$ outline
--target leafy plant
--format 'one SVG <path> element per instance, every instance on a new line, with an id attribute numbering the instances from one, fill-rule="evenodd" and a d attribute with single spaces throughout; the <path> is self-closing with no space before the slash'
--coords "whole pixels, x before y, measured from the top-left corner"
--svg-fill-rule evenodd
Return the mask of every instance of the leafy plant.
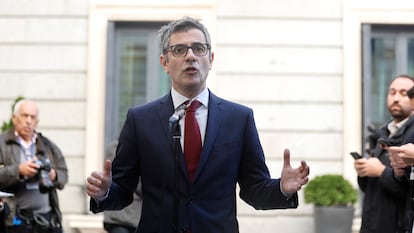
<path id="1" fill-rule="evenodd" d="M 318 206 L 336 206 L 334 207 L 343 206 L 349 206 L 353 204 L 357 201 L 358 194 L 357 190 L 353 187 L 351 183 L 342 176 L 333 174 L 326 174 L 324 175 L 317 176 L 311 180 L 309 182 L 305 187 L 304 192 L 305 203 L 312 203 Z"/>
<path id="2" fill-rule="evenodd" d="M 13 127 L 12 117 L 11 119 L 10 117 L 9 121 L 3 121 L 3 123 L 1 128 L 1 132 L 4 132 L 8 130 Z M 18 96 L 15 100 L 11 107 L 11 113 L 13 113 L 14 109 L 15 106 L 17 102 L 25 98 L 21 96 Z"/>

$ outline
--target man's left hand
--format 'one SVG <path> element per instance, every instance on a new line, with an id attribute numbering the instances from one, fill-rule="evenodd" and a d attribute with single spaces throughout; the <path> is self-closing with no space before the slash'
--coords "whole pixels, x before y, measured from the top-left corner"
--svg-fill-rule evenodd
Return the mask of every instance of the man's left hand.
<path id="1" fill-rule="evenodd" d="M 308 181 L 308 177 L 310 170 L 309 166 L 307 165 L 305 161 L 301 161 L 301 165 L 297 168 L 292 168 L 290 162 L 290 151 L 287 149 L 285 149 L 284 154 L 284 163 L 282 172 L 281 177 L 281 184 L 282 192 L 286 193 L 287 194 L 292 194 L 300 190 L 304 184 L 305 185 Z"/>

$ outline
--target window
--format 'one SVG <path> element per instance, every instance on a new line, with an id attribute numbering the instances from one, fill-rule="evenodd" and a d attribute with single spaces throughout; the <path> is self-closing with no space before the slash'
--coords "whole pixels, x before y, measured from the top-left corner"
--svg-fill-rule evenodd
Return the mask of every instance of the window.
<path id="1" fill-rule="evenodd" d="M 162 68 L 159 62 L 159 56 L 161 53 L 161 48 L 158 36 L 158 30 L 164 23 L 118 22 L 110 22 L 108 28 L 107 69 L 106 85 L 105 116 L 105 146 L 117 138 L 125 119 L 128 108 L 133 106 L 140 105 L 166 94 L 170 88 L 170 79 Z"/>
<path id="2" fill-rule="evenodd" d="M 387 108 L 387 102 L 386 98 L 388 89 L 389 82 L 397 75 L 402 74 L 414 75 L 414 26 L 404 25 L 378 25 L 366 24 L 362 26 L 363 34 L 363 86 L 363 125 L 364 139 L 368 134 L 367 126 L 371 125 L 377 127 L 391 119 L 390 115 Z"/>

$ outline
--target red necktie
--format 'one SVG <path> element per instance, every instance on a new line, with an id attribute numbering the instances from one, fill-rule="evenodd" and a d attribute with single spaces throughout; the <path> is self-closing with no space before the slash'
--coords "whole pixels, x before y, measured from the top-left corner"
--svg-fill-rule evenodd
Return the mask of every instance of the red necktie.
<path id="1" fill-rule="evenodd" d="M 201 138 L 199 127 L 195 116 L 195 112 L 197 108 L 201 106 L 201 102 L 194 100 L 186 110 L 185 118 L 184 139 L 184 156 L 186 161 L 187 167 L 189 173 L 190 181 L 192 182 L 199 160 L 202 147 Z"/>

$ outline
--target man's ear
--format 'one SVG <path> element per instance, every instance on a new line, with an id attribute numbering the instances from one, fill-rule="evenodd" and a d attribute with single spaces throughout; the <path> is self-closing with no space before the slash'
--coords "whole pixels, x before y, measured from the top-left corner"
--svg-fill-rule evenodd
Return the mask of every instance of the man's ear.
<path id="1" fill-rule="evenodd" d="M 16 125 L 17 123 L 17 117 L 14 113 L 12 116 L 12 121 L 13 125 Z"/>
<path id="2" fill-rule="evenodd" d="M 213 69 L 212 68 L 212 64 L 214 60 L 214 54 L 212 51 L 210 58 L 210 63 L 209 70 Z"/>
<path id="3" fill-rule="evenodd" d="M 168 67 L 168 58 L 164 55 L 160 55 L 160 63 L 162 66 L 164 70 L 167 74 L 169 74 Z"/>

